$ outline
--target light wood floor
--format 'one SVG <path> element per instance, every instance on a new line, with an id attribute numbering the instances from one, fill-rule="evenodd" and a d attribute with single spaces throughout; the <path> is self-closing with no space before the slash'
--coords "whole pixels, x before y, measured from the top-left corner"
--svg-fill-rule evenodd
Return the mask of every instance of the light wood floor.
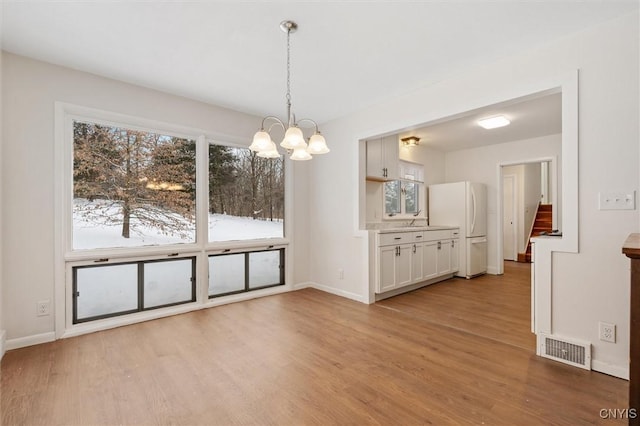
<path id="1" fill-rule="evenodd" d="M 453 279 L 369 306 L 311 289 L 238 303 L 7 352 L 1 364 L 1 425 L 51 425 L 128 424 L 223 425 L 246 424 L 290 425 L 373 424 L 397 425 L 430 424 L 563 425 L 620 423 L 599 418 L 602 408 L 625 408 L 627 401 L 628 382 L 598 373 L 585 371 L 535 356 L 533 337 L 529 334 L 528 265 L 509 264 L 503 277 L 488 276 L 471 280 Z"/>

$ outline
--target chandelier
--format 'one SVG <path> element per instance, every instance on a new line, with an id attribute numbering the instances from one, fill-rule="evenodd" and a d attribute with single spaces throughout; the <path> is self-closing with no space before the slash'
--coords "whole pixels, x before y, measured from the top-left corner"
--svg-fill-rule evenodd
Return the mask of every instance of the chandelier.
<path id="1" fill-rule="evenodd" d="M 284 138 L 280 144 L 290 155 L 290 159 L 303 161 L 312 159 L 312 155 L 328 153 L 330 151 L 323 136 L 319 132 L 317 123 L 310 119 L 301 119 L 296 121 L 295 115 L 291 110 L 290 69 L 290 34 L 297 30 L 297 23 L 286 20 L 280 23 L 280 27 L 287 35 L 287 89 L 286 96 L 287 118 L 287 124 L 275 116 L 268 116 L 263 118 L 260 130 L 255 133 L 252 144 L 250 145 L 249 149 L 256 152 L 258 157 L 271 158 L 279 158 L 280 154 L 275 143 L 271 139 L 270 132 L 275 127 L 281 127 L 285 132 Z M 308 140 L 308 144 L 300 127 L 304 123 L 310 123 L 314 130 L 313 135 Z M 272 122 L 266 131 L 265 129 L 265 123 Z"/>

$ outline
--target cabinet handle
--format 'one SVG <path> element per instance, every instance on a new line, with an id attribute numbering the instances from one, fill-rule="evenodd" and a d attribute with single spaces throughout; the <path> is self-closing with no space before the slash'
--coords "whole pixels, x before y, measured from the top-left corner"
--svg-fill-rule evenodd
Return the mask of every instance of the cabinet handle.
<path id="1" fill-rule="evenodd" d="M 394 237 L 394 240 L 399 240 L 402 238 L 400 237 Z"/>
<path id="2" fill-rule="evenodd" d="M 455 246 L 455 242 L 453 239 L 451 242 L 451 247 L 454 248 Z"/>
<path id="3" fill-rule="evenodd" d="M 399 246 L 397 246 L 396 249 L 396 255 L 399 256 L 401 255 L 401 251 Z"/>
<path id="4" fill-rule="evenodd" d="M 414 243 L 413 248 L 413 252 L 415 255 L 416 251 L 416 246 Z"/>
<path id="5" fill-rule="evenodd" d="M 441 242 L 439 241 L 437 245 L 438 250 L 442 249 L 441 248 Z"/>
<path id="6" fill-rule="evenodd" d="M 383 168 L 383 177 L 387 177 L 387 168 Z"/>

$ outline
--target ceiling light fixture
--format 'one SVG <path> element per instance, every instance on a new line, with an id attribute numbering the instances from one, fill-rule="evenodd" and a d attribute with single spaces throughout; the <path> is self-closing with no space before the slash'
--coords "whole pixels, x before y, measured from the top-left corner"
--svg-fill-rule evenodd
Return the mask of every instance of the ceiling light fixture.
<path id="1" fill-rule="evenodd" d="M 478 120 L 477 124 L 486 129 L 492 129 L 506 126 L 510 124 L 510 120 L 508 120 L 503 114 L 498 116 L 492 117 L 484 119 Z"/>
<path id="2" fill-rule="evenodd" d="M 418 146 L 419 144 L 420 138 L 415 136 L 411 136 L 403 138 L 402 137 L 401 142 L 406 146 Z"/>
<path id="3" fill-rule="evenodd" d="M 286 127 L 283 121 L 274 116 L 268 116 L 263 118 L 260 130 L 254 136 L 253 141 L 249 149 L 256 152 L 258 156 L 268 158 L 279 158 L 280 154 L 269 133 L 275 125 L 282 127 L 285 132 L 284 138 L 280 144 L 281 147 L 285 148 L 290 155 L 290 160 L 299 160 L 303 161 L 312 159 L 312 155 L 328 153 L 330 151 L 323 136 L 319 132 L 317 123 L 310 119 L 301 119 L 297 121 L 291 110 L 290 67 L 290 34 L 298 29 L 296 22 L 286 20 L 280 23 L 280 27 L 287 35 L 287 90 L 286 94 L 287 116 L 287 122 Z M 299 124 L 310 123 L 314 129 L 314 133 L 308 140 L 308 145 Z M 265 123 L 269 120 L 274 122 L 265 132 Z"/>

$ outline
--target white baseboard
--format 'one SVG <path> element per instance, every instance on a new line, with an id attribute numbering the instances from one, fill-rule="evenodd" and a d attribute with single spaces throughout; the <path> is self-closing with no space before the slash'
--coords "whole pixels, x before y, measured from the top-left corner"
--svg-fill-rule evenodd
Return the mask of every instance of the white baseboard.
<path id="1" fill-rule="evenodd" d="M 629 380 L 629 367 L 625 366 L 615 365 L 600 361 L 592 359 L 591 364 L 591 369 L 595 371 L 623 379 Z"/>
<path id="2" fill-rule="evenodd" d="M 293 289 L 297 290 L 305 288 L 312 288 L 332 294 L 343 297 L 362 303 L 368 303 L 363 296 L 358 294 L 353 293 L 327 286 L 312 282 L 307 282 L 305 283 L 300 283 L 295 285 Z"/>
<path id="3" fill-rule="evenodd" d="M 6 340 L 6 331 L 4 330 L 0 330 L 0 361 L 4 355 L 6 351 L 5 338 Z"/>
<path id="4" fill-rule="evenodd" d="M 6 350 L 11 350 L 43 343 L 51 342 L 55 340 L 55 332 L 49 332 L 45 333 L 13 339 L 6 340 Z"/>

